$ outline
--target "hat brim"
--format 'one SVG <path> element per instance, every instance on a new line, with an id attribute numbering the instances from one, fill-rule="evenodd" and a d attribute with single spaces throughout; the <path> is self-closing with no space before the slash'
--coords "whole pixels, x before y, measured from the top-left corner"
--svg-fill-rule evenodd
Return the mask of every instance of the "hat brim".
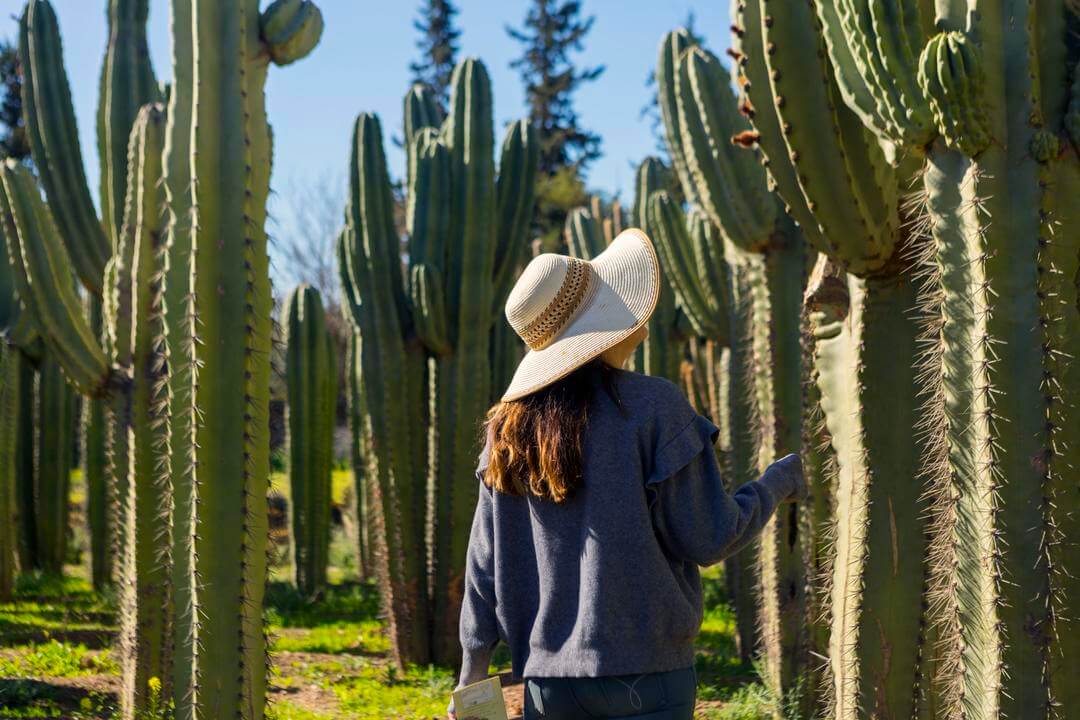
<path id="1" fill-rule="evenodd" d="M 529 350 L 519 364 L 509 385 L 501 398 L 503 402 L 519 399 L 554 383 L 591 361 L 635 332 L 647 323 L 656 307 L 660 285 L 660 265 L 651 241 L 640 229 L 632 228 L 621 232 L 606 249 L 590 261 L 595 285 L 583 306 L 554 342 L 539 350 Z"/>

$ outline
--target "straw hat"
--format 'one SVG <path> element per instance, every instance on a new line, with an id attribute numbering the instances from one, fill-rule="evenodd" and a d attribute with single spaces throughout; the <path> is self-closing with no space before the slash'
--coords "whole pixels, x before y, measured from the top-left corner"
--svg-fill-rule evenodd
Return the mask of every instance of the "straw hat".
<path id="1" fill-rule="evenodd" d="M 507 320 L 529 348 L 502 398 L 503 402 L 518 399 L 554 383 L 630 336 L 648 321 L 656 306 L 660 284 L 660 266 L 651 242 L 642 230 L 628 229 L 618 235 L 605 250 L 590 261 L 550 253 L 537 256 L 527 266 L 510 293 L 505 309 Z"/>

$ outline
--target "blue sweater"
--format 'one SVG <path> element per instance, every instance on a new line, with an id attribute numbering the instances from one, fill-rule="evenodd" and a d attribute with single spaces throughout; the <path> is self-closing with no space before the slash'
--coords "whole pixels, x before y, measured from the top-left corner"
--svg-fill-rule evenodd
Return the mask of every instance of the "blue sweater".
<path id="1" fill-rule="evenodd" d="M 561 505 L 534 497 L 517 497 L 493 491 L 481 482 L 471 533 L 459 632 L 463 650 L 462 683 L 486 678 L 491 652 L 500 639 L 508 644 L 516 677 L 604 676 L 668 671 L 691 666 L 703 612 L 699 566 L 712 565 L 739 550 L 756 536 L 781 501 L 806 493 L 800 461 L 793 454 L 772 465 L 759 480 L 745 484 L 732 495 L 726 491 L 713 446 L 719 431 L 712 423 L 694 411 L 676 385 L 661 379 L 619 370 L 615 383 L 619 405 L 600 388 L 593 398 L 583 444 L 583 485 Z M 482 478 L 489 450 L 485 446 L 476 475 Z"/>

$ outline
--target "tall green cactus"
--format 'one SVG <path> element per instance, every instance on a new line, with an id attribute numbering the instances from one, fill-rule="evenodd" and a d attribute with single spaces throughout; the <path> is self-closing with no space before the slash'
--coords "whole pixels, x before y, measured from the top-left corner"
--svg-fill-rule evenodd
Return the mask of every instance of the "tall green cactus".
<path id="1" fill-rule="evenodd" d="M 934 500 L 933 589 L 930 595 L 940 633 L 939 675 L 945 712 L 970 718 L 1073 716 L 1080 711 L 1080 687 L 1067 679 L 1080 651 L 1075 612 L 1080 603 L 1075 546 L 1076 514 L 1061 507 L 1074 505 L 1078 406 L 1075 379 L 1077 230 L 1074 197 L 1080 172 L 1075 145 L 1066 142 L 1076 89 L 1075 6 L 1067 2 L 1023 3 L 940 2 L 933 7 L 899 2 L 871 3 L 845 1 L 813 3 L 817 13 L 781 36 L 793 15 L 759 17 L 743 29 L 761 26 L 766 40 L 747 54 L 772 73 L 763 77 L 772 97 L 754 103 L 762 143 L 787 144 L 768 156 L 772 164 L 793 170 L 818 222 L 833 227 L 828 241 L 851 236 L 853 215 L 841 216 L 834 184 L 828 199 L 818 170 L 839 164 L 825 133 L 807 118 L 838 119 L 841 132 L 854 139 L 860 130 L 898 157 L 901 181 L 920 163 L 932 248 L 931 341 L 926 373 L 932 410 L 927 429 L 943 453 L 931 470 L 929 491 Z M 815 108 L 795 101 L 805 100 L 814 79 L 832 75 L 837 85 L 820 88 Z M 865 682 L 859 697 L 848 697 L 845 707 L 873 711 Z M 828 66 L 814 65 L 821 43 L 827 51 Z M 872 189 L 871 175 L 863 174 L 854 185 Z M 882 251 L 870 269 L 884 270 Z M 898 683 L 890 705 L 900 708 Z"/>
<path id="2" fill-rule="evenodd" d="M 806 256 L 802 235 L 769 192 L 765 174 L 753 155 L 735 148 L 727 139 L 747 129 L 720 60 L 698 45 L 688 44 L 671 69 L 674 92 L 665 96 L 673 105 L 664 116 L 678 119 L 678 126 L 668 129 L 670 137 L 678 136 L 686 166 L 684 182 L 690 181 L 703 209 L 724 238 L 724 254 L 732 279 L 735 322 L 731 330 L 733 377 L 748 378 L 754 393 L 750 406 L 743 410 L 753 418 L 755 453 L 747 470 L 751 476 L 785 453 L 799 451 L 802 440 L 802 356 L 800 344 L 801 296 Z M 804 539 L 800 537 L 799 506 L 782 507 L 760 539 L 760 622 L 767 683 L 784 696 L 796 688 L 807 665 L 806 632 L 808 619 L 805 598 Z M 694 270 L 695 260 L 702 266 L 697 273 L 716 272 L 717 252 L 701 262 L 688 252 L 669 248 L 665 253 L 692 318 L 709 319 L 709 298 Z M 674 36 L 663 43 L 658 78 L 663 74 L 669 46 L 681 42 Z M 659 197 L 651 207 L 658 217 L 671 212 L 671 203 Z"/>
<path id="3" fill-rule="evenodd" d="M 266 642 L 261 618 L 266 571 L 267 508 L 265 501 L 269 471 L 269 393 L 271 334 L 271 300 L 265 224 L 271 165 L 271 138 L 266 116 L 264 84 L 270 61 L 283 66 L 306 56 L 319 41 L 324 21 L 317 7 L 303 0 L 275 0 L 260 14 L 257 0 L 191 0 L 192 22 L 189 27 L 174 26 L 174 34 L 191 32 L 192 57 L 176 56 L 176 66 L 191 65 L 191 86 L 174 85 L 173 91 L 193 100 L 189 121 L 192 223 L 189 319 L 192 336 L 185 359 L 192 374 L 192 439 L 188 461 L 194 467 L 194 508 L 189 537 L 180 539 L 180 551 L 190 558 L 189 592 L 194 593 L 194 608 L 186 620 L 192 628 L 182 634 L 195 640 L 178 652 L 177 661 L 195 668 L 190 686 L 174 688 L 178 712 L 203 717 L 226 715 L 252 720 L 263 717 L 266 691 Z"/>
<path id="4" fill-rule="evenodd" d="M 373 487 L 380 525 L 379 573 L 395 656 L 399 662 L 456 661 L 460 655 L 457 633 L 467 540 L 476 493 L 475 466 L 479 430 L 491 392 L 491 331 L 525 251 L 525 235 L 532 206 L 538 147 L 534 128 L 522 121 L 507 129 L 497 180 L 495 174 L 490 81 L 481 62 L 469 59 L 455 69 L 450 111 L 440 129 L 425 126 L 406 139 L 411 145 L 407 219 L 409 271 L 403 276 L 379 121 L 373 115 L 360 115 L 354 134 L 348 211 L 343 253 L 356 297 L 351 312 L 364 337 L 361 353 L 368 421 L 373 439 Z M 431 507 L 426 505 L 424 487 L 432 487 Z M 425 529 L 429 522 L 431 546 L 426 546 Z"/>
<path id="5" fill-rule="evenodd" d="M 104 330 L 101 306 L 105 266 L 118 245 L 126 193 L 129 135 L 140 106 L 157 98 L 158 89 L 150 62 L 146 36 L 148 0 L 109 0 L 107 7 L 109 37 L 103 63 L 97 121 L 102 221 L 97 220 L 83 168 L 82 153 L 65 70 L 59 24 L 49 0 L 28 0 L 21 22 L 20 61 L 24 76 L 22 100 L 32 154 L 59 230 L 76 273 L 88 292 L 86 307 L 93 334 L 100 339 Z M 83 470 L 87 483 L 87 514 L 90 519 L 92 571 L 96 588 L 114 580 L 113 559 L 122 556 L 119 506 L 114 500 L 124 492 L 127 462 L 119 447 L 111 450 L 117 473 L 107 478 L 105 410 L 100 399 L 85 402 L 82 423 Z"/>
<path id="6" fill-rule="evenodd" d="M 925 469 L 927 446 L 923 435 L 896 432 L 896 427 L 922 427 L 925 417 L 915 362 L 921 329 L 917 311 L 920 283 L 908 273 L 909 240 L 903 232 L 898 200 L 904 169 L 895 170 L 854 116 L 835 100 L 837 94 L 814 37 L 813 9 L 801 3 L 784 14 L 771 13 L 760 1 L 739 6 L 737 45 L 750 111 L 774 183 L 813 243 L 861 279 L 838 280 L 838 289 L 851 288 L 832 300 L 844 325 L 816 324 L 816 374 L 828 430 L 837 459 L 836 507 L 831 589 L 830 671 L 832 684 L 828 715 L 839 718 L 897 714 L 916 716 L 925 711 L 927 675 L 923 660 L 928 657 L 923 596 L 926 573 L 926 506 L 917 480 Z M 899 536 L 907 538 L 904 553 L 891 539 Z"/>
<path id="7" fill-rule="evenodd" d="M 327 330 L 322 302 L 317 290 L 303 283 L 290 293 L 284 310 L 286 351 L 287 419 L 291 497 L 292 549 L 296 587 L 305 595 L 311 596 L 326 587 L 330 536 L 331 482 L 337 391 L 337 368 L 334 342 Z"/>
<path id="8" fill-rule="evenodd" d="M 167 442 L 169 433 L 162 275 L 166 224 L 162 162 L 165 132 L 165 109 L 159 105 L 148 105 L 139 112 L 130 139 L 127 197 L 115 263 L 115 276 L 130 278 L 125 282 L 116 281 L 115 293 L 127 292 L 130 309 L 130 388 L 126 396 L 126 433 L 131 462 L 125 497 L 121 498 L 121 515 L 126 535 L 121 606 L 122 621 L 120 647 L 124 668 L 122 701 L 125 718 L 150 710 L 157 701 L 148 684 L 153 677 L 163 682 L 161 697 L 169 697 L 172 607 L 171 548 L 169 537 L 171 522 L 171 476 Z"/>

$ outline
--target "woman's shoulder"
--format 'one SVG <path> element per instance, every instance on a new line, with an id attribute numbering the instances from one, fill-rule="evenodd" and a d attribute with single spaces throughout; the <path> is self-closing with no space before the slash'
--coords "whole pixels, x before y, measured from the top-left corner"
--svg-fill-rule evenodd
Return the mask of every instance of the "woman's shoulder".
<path id="1" fill-rule="evenodd" d="M 680 388 L 668 379 L 625 370 L 616 370 L 616 386 L 620 405 L 626 410 L 642 419 L 646 416 L 664 421 L 683 419 L 687 422 L 696 414 Z"/>

